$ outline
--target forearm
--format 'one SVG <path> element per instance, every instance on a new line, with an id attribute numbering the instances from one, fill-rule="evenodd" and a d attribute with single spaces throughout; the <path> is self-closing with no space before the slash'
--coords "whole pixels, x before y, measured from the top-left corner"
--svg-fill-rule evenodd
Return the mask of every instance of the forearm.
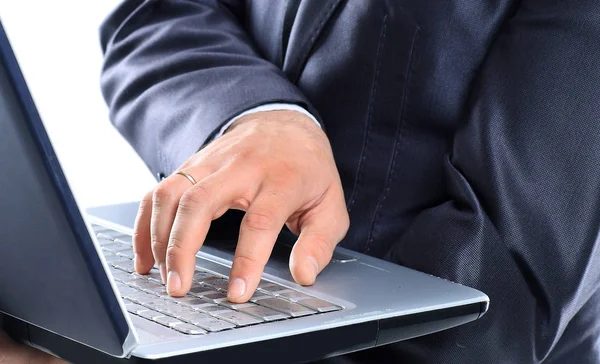
<path id="1" fill-rule="evenodd" d="M 240 24 L 239 14 L 232 12 L 218 1 L 166 1 L 144 2 L 137 7 L 128 7 L 113 14 L 103 26 L 103 46 L 105 50 L 105 64 L 102 77 L 102 89 L 111 111 L 111 119 L 155 173 L 169 174 L 208 141 L 212 139 L 227 122 L 246 110 L 269 103 L 289 103 L 311 110 L 308 101 L 296 87 L 288 81 L 278 68 L 258 55 L 250 39 Z"/>

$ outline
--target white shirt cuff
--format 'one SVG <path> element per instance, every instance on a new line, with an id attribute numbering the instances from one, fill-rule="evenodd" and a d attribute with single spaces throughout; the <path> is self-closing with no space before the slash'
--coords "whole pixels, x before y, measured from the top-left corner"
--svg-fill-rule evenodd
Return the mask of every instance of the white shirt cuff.
<path id="1" fill-rule="evenodd" d="M 321 127 L 320 123 L 317 120 L 313 115 L 303 108 L 299 106 L 294 104 L 282 103 L 269 103 L 248 110 L 240 114 L 233 118 L 222 127 L 213 139 L 215 139 L 223 135 L 228 128 L 236 121 L 240 118 L 247 115 L 258 112 L 274 111 L 279 110 L 287 110 L 296 111 L 301 113 L 308 117 L 316 124 Z"/>

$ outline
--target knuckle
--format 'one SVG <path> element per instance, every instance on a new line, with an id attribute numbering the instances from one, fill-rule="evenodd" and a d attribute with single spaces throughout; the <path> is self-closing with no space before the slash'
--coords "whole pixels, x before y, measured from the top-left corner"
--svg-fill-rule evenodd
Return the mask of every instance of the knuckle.
<path id="1" fill-rule="evenodd" d="M 296 173 L 297 173 L 297 169 L 298 169 L 295 164 L 290 161 L 285 159 L 281 159 L 276 162 L 274 168 L 275 166 L 274 171 L 275 169 L 277 175 L 282 177 L 282 180 L 286 180 L 287 181 L 293 178 Z"/>
<path id="2" fill-rule="evenodd" d="M 247 163 L 248 161 L 253 159 L 255 155 L 255 151 L 249 148 L 244 148 L 235 152 L 233 159 L 239 163 Z"/>
<path id="3" fill-rule="evenodd" d="M 154 191 L 150 191 L 146 193 L 142 199 L 140 205 L 140 209 L 152 202 Z"/>
<path id="4" fill-rule="evenodd" d="M 237 253 L 233 261 L 233 265 L 239 269 L 246 270 L 250 270 L 263 269 L 266 263 L 265 261 L 257 259 L 258 258 L 245 254 L 241 254 Z"/>
<path id="5" fill-rule="evenodd" d="M 152 197 L 153 202 L 156 204 L 163 204 L 173 200 L 173 194 L 170 189 L 165 183 L 160 183 L 154 191 Z"/>
<path id="6" fill-rule="evenodd" d="M 170 239 L 169 243 L 166 250 L 166 256 L 167 262 L 171 262 L 171 261 L 179 259 L 179 257 L 187 255 L 193 255 L 197 252 L 187 246 L 184 240 L 177 234 L 173 234 Z"/>
<path id="7" fill-rule="evenodd" d="M 261 231 L 268 231 L 276 229 L 276 223 L 275 219 L 270 211 L 266 209 L 261 209 L 259 210 L 254 210 L 248 211 L 245 215 L 242 223 L 244 227 L 252 230 Z"/>
<path id="8" fill-rule="evenodd" d="M 167 242 L 159 238 L 157 234 L 151 234 L 151 245 L 153 250 L 156 251 L 164 251 L 167 246 Z"/>
<path id="9" fill-rule="evenodd" d="M 188 214 L 195 210 L 200 208 L 205 205 L 208 201 L 209 193 L 206 186 L 200 184 L 193 187 L 195 188 L 189 190 L 184 193 L 179 202 L 179 207 L 178 212 L 184 214 Z"/>
<path id="10" fill-rule="evenodd" d="M 166 251 L 166 257 L 167 261 L 170 261 L 182 255 L 183 251 L 181 247 L 181 240 L 176 243 L 175 243 L 172 238 L 172 244 L 169 245 Z"/>

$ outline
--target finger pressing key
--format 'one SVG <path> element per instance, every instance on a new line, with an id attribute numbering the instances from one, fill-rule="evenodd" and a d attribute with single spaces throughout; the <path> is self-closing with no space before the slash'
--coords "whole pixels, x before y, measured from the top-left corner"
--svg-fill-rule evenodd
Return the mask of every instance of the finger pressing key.
<path id="1" fill-rule="evenodd" d="M 180 201 L 172 228 L 166 253 L 167 287 L 169 294 L 173 296 L 183 296 L 188 292 L 191 286 L 196 260 L 195 255 L 201 247 L 205 239 L 212 220 L 219 217 L 224 213 L 242 196 L 253 194 L 248 186 L 252 186 L 249 180 L 237 177 L 229 170 L 222 170 L 202 180 L 185 192 Z"/>
<path id="2" fill-rule="evenodd" d="M 230 283 L 228 291 L 228 299 L 233 302 L 245 302 L 252 296 L 261 278 L 262 273 L 271 253 L 276 240 L 285 222 L 296 206 L 292 200 L 286 200 L 280 193 L 262 192 L 251 203 L 241 225 L 240 234 L 230 275 Z"/>

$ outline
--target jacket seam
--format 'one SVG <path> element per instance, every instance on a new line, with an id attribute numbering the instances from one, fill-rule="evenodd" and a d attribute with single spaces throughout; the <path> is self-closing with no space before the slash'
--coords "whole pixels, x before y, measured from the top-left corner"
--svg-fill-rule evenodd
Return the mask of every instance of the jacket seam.
<path id="1" fill-rule="evenodd" d="M 369 103 L 367 118 L 365 128 L 365 135 L 361 152 L 358 162 L 357 173 L 355 178 L 353 190 L 350 196 L 347 209 L 351 212 L 356 199 L 357 194 L 362 182 L 362 177 L 364 173 L 364 161 L 366 158 L 367 152 L 369 148 L 369 141 L 372 123 L 373 112 L 377 91 L 377 89 L 382 60 L 382 56 L 387 30 L 387 13 L 383 18 L 383 22 L 380 34 L 378 47 L 376 57 L 375 73 L 371 89 L 371 95 Z"/>
<path id="2" fill-rule="evenodd" d="M 400 113 L 400 125 L 398 128 L 394 145 L 393 157 L 389 167 L 388 176 L 384 190 L 376 206 L 365 248 L 365 252 L 369 251 L 371 244 L 374 239 L 374 229 L 381 212 L 382 207 L 389 194 L 394 177 L 394 171 L 398 157 L 405 123 L 407 97 L 409 86 L 411 82 L 414 68 L 413 65 L 414 54 L 416 53 L 417 42 L 420 34 L 420 27 L 417 25 L 414 32 L 406 73 L 406 81 L 403 90 L 402 101 L 402 105 Z"/>

